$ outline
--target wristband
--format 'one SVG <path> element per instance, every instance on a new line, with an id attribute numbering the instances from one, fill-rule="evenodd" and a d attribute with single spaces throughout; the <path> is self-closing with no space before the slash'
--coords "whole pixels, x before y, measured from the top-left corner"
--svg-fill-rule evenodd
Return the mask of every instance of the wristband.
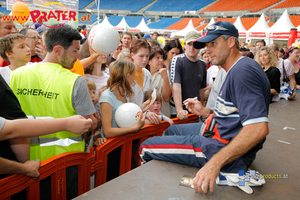
<path id="1" fill-rule="evenodd" d="M 163 115 L 161 113 L 161 121 L 165 121 L 163 119 Z"/>
<path id="2" fill-rule="evenodd" d="M 207 118 L 215 111 L 210 109 L 210 113 L 209 114 L 206 118 Z"/>

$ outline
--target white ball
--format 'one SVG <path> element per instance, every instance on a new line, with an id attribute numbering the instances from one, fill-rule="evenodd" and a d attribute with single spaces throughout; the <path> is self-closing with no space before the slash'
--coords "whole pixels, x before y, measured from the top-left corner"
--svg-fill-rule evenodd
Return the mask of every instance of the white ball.
<path id="1" fill-rule="evenodd" d="M 125 103 L 118 107 L 115 113 L 115 120 L 117 125 L 121 128 L 128 127 L 132 127 L 135 123 L 138 118 L 139 115 L 142 114 L 142 111 L 140 107 L 134 103 Z"/>
<path id="2" fill-rule="evenodd" d="M 99 24 L 95 26 L 94 26 L 90 32 L 89 37 L 89 43 L 92 49 L 98 53 L 107 55 L 111 53 L 116 50 L 119 44 L 120 39 L 119 38 L 119 34 L 116 28 L 109 24 Z"/>

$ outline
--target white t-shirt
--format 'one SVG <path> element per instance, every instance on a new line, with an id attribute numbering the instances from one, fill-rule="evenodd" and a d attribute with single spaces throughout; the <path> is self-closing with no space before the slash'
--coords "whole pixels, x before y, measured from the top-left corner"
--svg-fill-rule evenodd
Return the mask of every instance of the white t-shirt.
<path id="1" fill-rule="evenodd" d="M 107 81 L 109 77 L 106 73 L 103 73 L 103 76 L 99 77 L 99 76 L 89 74 L 85 74 L 85 78 L 86 78 L 94 82 L 96 86 L 96 95 L 98 95 L 98 92 L 101 87 L 105 85 L 107 85 Z"/>
<path id="2" fill-rule="evenodd" d="M 153 87 L 157 89 L 161 96 L 162 96 L 163 88 L 163 83 L 164 81 L 161 76 L 157 71 L 152 77 L 153 85 Z M 159 113 L 160 114 L 162 113 L 163 114 L 168 117 L 172 116 L 171 115 L 171 110 L 170 106 L 169 101 L 167 102 L 163 100 L 165 99 L 162 99 L 161 113 Z M 169 73 L 167 70 L 168 77 L 169 79 Z M 169 82 L 171 86 L 170 78 L 169 81 Z"/>
<path id="3" fill-rule="evenodd" d="M 9 67 L 10 66 L 5 66 L 7 67 L 0 67 L 0 74 L 6 82 L 9 86 L 10 84 L 11 70 Z"/>
<path id="4" fill-rule="evenodd" d="M 144 68 L 143 70 L 144 74 L 143 91 L 141 88 L 136 82 L 135 80 L 132 84 L 132 86 L 131 84 L 134 93 L 131 97 L 131 102 L 136 104 L 140 107 L 144 101 L 144 93 L 149 90 L 153 90 L 152 77 L 151 73 L 146 69 Z"/>
<path id="5" fill-rule="evenodd" d="M 281 75 L 280 80 L 280 86 L 282 86 L 283 78 L 284 75 L 283 70 L 283 63 L 284 61 L 284 66 L 286 71 L 287 77 L 288 77 L 294 74 L 294 68 L 292 64 L 288 59 L 284 60 L 281 57 L 278 62 L 278 66 L 277 67 L 280 71 Z"/>
<path id="6" fill-rule="evenodd" d="M 206 78 L 207 82 L 207 85 L 213 85 L 214 81 L 213 82 L 213 78 L 216 78 L 217 75 L 219 70 L 218 66 L 214 65 L 212 65 L 207 71 L 207 80 Z"/>

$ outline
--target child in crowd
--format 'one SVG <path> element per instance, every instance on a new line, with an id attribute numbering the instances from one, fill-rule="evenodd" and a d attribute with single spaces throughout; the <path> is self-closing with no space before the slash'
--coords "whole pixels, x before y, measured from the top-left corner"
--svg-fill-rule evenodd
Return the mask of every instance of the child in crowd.
<path id="1" fill-rule="evenodd" d="M 30 61 L 31 57 L 31 51 L 29 47 L 27 45 L 25 40 L 26 38 L 24 35 L 20 34 L 10 34 L 0 38 L 0 56 L 6 61 L 10 63 L 10 65 L 2 68 L 0 68 L 0 73 L 9 86 L 10 82 L 11 72 L 16 69 L 20 67 L 25 65 Z"/>
<path id="2" fill-rule="evenodd" d="M 146 67 L 150 72 L 152 76 L 153 87 L 157 89 L 157 91 L 161 94 L 162 98 L 162 104 L 161 113 L 169 117 L 171 116 L 171 110 L 169 102 L 172 95 L 171 83 L 170 82 L 169 72 L 164 66 L 164 60 L 163 60 L 165 55 L 164 51 L 159 47 L 155 48 L 152 48 L 150 54 L 148 65 Z"/>
<path id="3" fill-rule="evenodd" d="M 144 101 L 144 95 L 145 91 L 151 90 L 153 89 L 152 78 L 151 73 L 146 69 L 145 68 L 148 63 L 149 58 L 151 49 L 150 45 L 149 45 L 145 39 L 137 39 L 137 40 L 132 41 L 130 53 L 131 51 L 131 56 L 135 65 L 135 77 L 134 81 L 132 85 L 133 91 L 134 92 L 131 98 L 132 102 L 135 103 L 140 106 Z"/>
<path id="4" fill-rule="evenodd" d="M 134 126 L 126 128 L 118 128 L 115 119 L 115 113 L 118 107 L 124 103 L 130 102 L 130 98 L 133 94 L 133 90 L 131 86 L 134 81 L 135 77 L 135 65 L 131 62 L 125 59 L 121 59 L 116 61 L 113 65 L 110 72 L 110 77 L 107 82 L 107 88 L 102 94 L 99 101 L 102 125 L 101 132 L 101 136 L 108 138 L 119 136 L 140 130 L 144 126 L 145 119 L 142 114 L 139 116 Z M 151 101 L 148 101 L 141 106 L 141 110 L 148 110 L 144 107 Z"/>
<path id="5" fill-rule="evenodd" d="M 150 107 L 148 110 L 149 111 L 150 111 L 157 114 L 159 117 L 160 115 L 160 120 L 163 121 L 167 122 L 171 125 L 175 124 L 174 123 L 170 118 L 166 116 L 161 113 L 162 99 L 162 98 L 159 92 L 156 92 L 156 98 L 154 102 Z M 145 99 L 150 99 L 151 101 L 151 97 L 153 90 L 149 90 L 145 92 L 144 100 Z M 145 124 L 152 124 L 147 118 L 145 121 Z"/>
<path id="6" fill-rule="evenodd" d="M 169 71 L 169 66 L 171 61 L 174 56 L 181 54 L 184 52 L 181 45 L 179 39 L 177 38 L 173 38 L 175 39 L 172 39 L 167 42 L 166 43 L 163 49 L 164 49 L 165 53 L 164 64 L 168 71 Z"/>
<path id="7" fill-rule="evenodd" d="M 98 146 L 106 142 L 106 138 L 101 138 L 100 135 L 101 121 L 99 118 L 100 114 L 98 115 L 98 110 L 95 114 L 94 112 L 94 116 L 97 120 L 97 125 L 96 129 L 92 132 L 87 132 L 85 135 L 86 148 L 85 150 L 89 152 L 89 150 L 92 145 L 97 146 Z M 95 83 L 90 80 L 86 78 L 84 79 L 86 80 L 88 87 L 90 96 L 92 101 L 94 105 L 99 101 L 99 99 L 97 95 L 95 95 L 96 87 Z"/>
<path id="8" fill-rule="evenodd" d="M 90 95 L 91 98 L 94 105 L 99 101 L 99 99 L 96 94 L 96 86 L 94 82 L 86 78 L 85 79 L 87 83 Z"/>
<path id="9" fill-rule="evenodd" d="M 83 62 L 85 77 L 86 78 L 92 81 L 96 84 L 96 92 L 95 94 L 97 95 L 103 91 L 107 84 L 107 81 L 109 77 L 109 75 L 105 73 L 104 72 L 107 66 L 106 67 L 106 62 L 107 56 L 105 55 L 95 53 L 89 46 L 88 41 L 86 41 L 83 45 L 80 51 L 81 61 L 86 60 Z M 91 61 L 87 62 L 86 61 L 87 59 Z M 88 65 L 86 64 L 89 63 Z"/>
<path id="10" fill-rule="evenodd" d="M 131 56 L 135 66 L 135 77 L 134 81 L 131 85 L 133 90 L 133 94 L 131 97 L 131 101 L 139 106 L 141 106 L 144 101 L 144 95 L 145 91 L 152 90 L 153 90 L 152 76 L 150 72 L 145 68 L 148 63 L 150 54 L 151 48 L 147 41 L 144 39 L 137 39 L 132 42 L 130 52 L 131 52 Z M 151 112 L 147 112 L 145 117 L 152 123 L 157 124 L 161 123 L 159 118 L 155 113 Z"/>

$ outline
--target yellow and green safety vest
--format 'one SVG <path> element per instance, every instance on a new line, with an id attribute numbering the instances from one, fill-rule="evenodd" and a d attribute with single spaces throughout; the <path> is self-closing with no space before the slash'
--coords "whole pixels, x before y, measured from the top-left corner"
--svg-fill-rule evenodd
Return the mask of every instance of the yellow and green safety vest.
<path id="1" fill-rule="evenodd" d="M 72 105 L 72 94 L 74 85 L 79 75 L 73 73 L 68 70 L 64 69 L 61 65 L 53 63 L 38 63 L 19 68 L 12 73 L 10 86 L 20 103 L 22 109 L 27 115 L 31 115 L 37 117 L 45 117 L 62 118 L 77 115 Z M 82 135 L 78 135 L 67 131 L 63 131 L 43 136 L 30 138 L 30 159 L 33 160 L 39 159 L 42 161 L 53 156 L 63 153 L 73 151 L 84 151 L 85 146 L 85 142 Z"/>

